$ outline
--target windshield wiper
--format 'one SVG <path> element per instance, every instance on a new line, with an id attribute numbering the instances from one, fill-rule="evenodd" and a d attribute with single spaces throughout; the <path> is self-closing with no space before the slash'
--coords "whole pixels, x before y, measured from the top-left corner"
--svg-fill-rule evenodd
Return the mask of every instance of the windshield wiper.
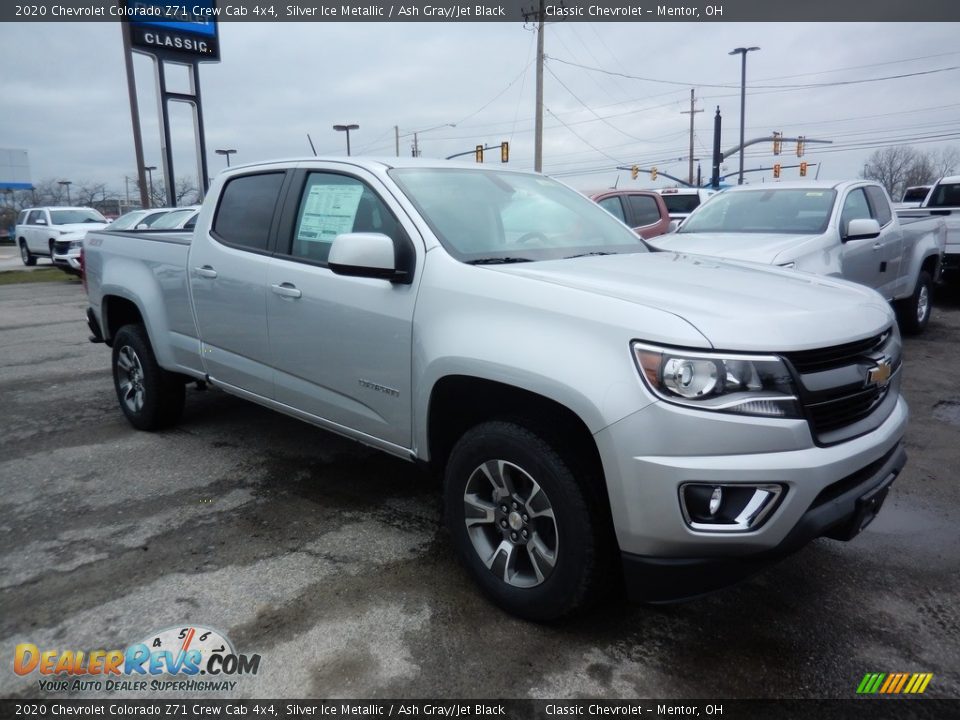
<path id="1" fill-rule="evenodd" d="M 511 263 L 532 262 L 532 259 L 527 258 L 500 256 L 494 256 L 465 261 L 466 264 L 475 265 L 509 264 Z"/>
<path id="2" fill-rule="evenodd" d="M 566 256 L 562 259 L 572 259 L 581 257 L 596 256 L 602 256 L 618 254 L 618 253 L 603 251 L 596 251 L 592 252 L 588 252 L 569 256 Z"/>

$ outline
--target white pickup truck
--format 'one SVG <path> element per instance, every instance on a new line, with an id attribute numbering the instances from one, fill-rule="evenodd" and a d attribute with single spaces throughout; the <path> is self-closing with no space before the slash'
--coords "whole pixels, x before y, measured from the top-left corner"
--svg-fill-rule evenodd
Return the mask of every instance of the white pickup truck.
<path id="1" fill-rule="evenodd" d="M 891 307 L 876 291 L 849 282 L 749 264 L 649 251 L 633 231 L 583 195 L 542 175 L 410 159 L 313 158 L 232 168 L 215 178 L 193 233 L 100 231 L 89 234 L 83 251 L 92 339 L 111 346 L 114 382 L 121 409 L 135 427 L 149 431 L 175 422 L 183 410 L 186 383 L 200 381 L 442 473 L 446 524 L 459 557 L 483 591 L 499 605 L 525 618 L 554 619 L 586 606 L 620 576 L 634 598 L 672 600 L 729 584 L 817 538 L 851 539 L 872 520 L 907 458 L 902 444 L 909 412 L 901 395 L 901 340 Z"/>
<path id="2" fill-rule="evenodd" d="M 659 249 L 751 261 L 850 280 L 874 288 L 897 307 L 901 330 L 911 334 L 922 332 L 930 319 L 932 287 L 941 271 L 947 231 L 944 222 L 929 218 L 898 219 L 882 186 L 870 181 L 813 181 L 730 188 L 695 210 L 677 232 L 653 238 L 649 243 Z"/>
<path id="3" fill-rule="evenodd" d="M 916 219 L 932 216 L 943 217 L 946 229 L 946 236 L 943 266 L 943 281 L 953 284 L 960 284 L 960 176 L 942 177 L 928 193 L 918 209 L 897 210 L 897 214 L 902 222 L 916 221 Z"/>

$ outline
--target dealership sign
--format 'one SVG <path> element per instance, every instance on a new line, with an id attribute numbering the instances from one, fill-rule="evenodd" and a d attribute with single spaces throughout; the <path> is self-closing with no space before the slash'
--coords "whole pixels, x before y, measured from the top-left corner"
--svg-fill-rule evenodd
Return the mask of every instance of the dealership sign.
<path id="1" fill-rule="evenodd" d="M 171 60 L 190 61 L 216 61 L 220 59 L 218 35 L 216 0 L 192 0 L 190 4 L 179 5 L 159 0 L 121 0 L 125 16 L 129 19 L 131 44 L 137 51 L 151 54 Z"/>

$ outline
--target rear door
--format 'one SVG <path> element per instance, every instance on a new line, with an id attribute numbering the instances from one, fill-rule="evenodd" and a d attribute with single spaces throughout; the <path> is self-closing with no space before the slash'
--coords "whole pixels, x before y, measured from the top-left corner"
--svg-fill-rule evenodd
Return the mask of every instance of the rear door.
<path id="1" fill-rule="evenodd" d="M 266 313 L 267 274 L 281 193 L 287 176 L 284 170 L 267 170 L 236 176 L 227 181 L 221 193 L 212 224 L 194 236 L 188 260 L 191 295 L 202 345 L 202 357 L 206 372 L 215 380 L 267 398 L 273 397 L 273 372 L 271 368 Z"/>
<path id="2" fill-rule="evenodd" d="M 412 324 L 417 284 L 395 284 L 386 280 L 336 275 L 326 264 L 333 237 L 346 232 L 382 232 L 413 251 L 412 238 L 421 242 L 410 220 L 379 180 L 367 171 L 330 164 L 299 172 L 290 189 L 278 237 L 277 253 L 268 270 L 267 313 L 278 401 L 332 423 L 403 448 L 411 448 L 411 378 Z"/>
<path id="3" fill-rule="evenodd" d="M 37 209 L 30 212 L 27 221 L 27 228 L 25 238 L 29 249 L 35 253 L 45 253 L 49 252 L 49 218 L 45 210 L 41 209 Z"/>
<path id="4" fill-rule="evenodd" d="M 629 194 L 624 196 L 626 203 L 631 226 L 640 237 L 649 238 L 662 234 L 666 228 L 660 226 L 662 219 L 660 208 L 655 198 L 650 195 L 642 194 Z"/>

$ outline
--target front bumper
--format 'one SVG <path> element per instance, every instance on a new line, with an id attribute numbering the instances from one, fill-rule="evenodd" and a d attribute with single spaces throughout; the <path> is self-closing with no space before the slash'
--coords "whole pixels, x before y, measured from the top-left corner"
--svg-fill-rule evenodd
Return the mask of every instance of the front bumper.
<path id="1" fill-rule="evenodd" d="M 78 273 L 81 271 L 79 250 L 72 250 L 67 253 L 59 253 L 55 252 L 51 259 L 54 264 L 64 269 L 68 269 Z"/>
<path id="2" fill-rule="evenodd" d="M 816 538 L 825 537 L 841 540 L 850 540 L 870 523 L 879 511 L 892 484 L 905 465 L 907 457 L 902 443 L 898 442 L 886 455 L 851 476 L 829 486 L 823 491 L 782 541 L 773 548 L 753 554 L 729 558 L 654 558 L 622 553 L 623 576 L 628 595 L 635 601 L 658 602 L 678 601 L 707 593 L 735 583 L 791 554 Z"/>
<path id="3" fill-rule="evenodd" d="M 659 585 L 641 570 L 689 567 L 702 575 L 707 565 L 720 567 L 716 582 L 705 583 L 705 590 L 731 582 L 825 534 L 836 534 L 836 528 L 854 512 L 853 506 L 864 493 L 900 472 L 906 457 L 901 445 L 908 417 L 907 405 L 899 393 L 900 373 L 891 380 L 889 404 L 880 425 L 858 437 L 826 446 L 817 446 L 806 420 L 765 419 L 703 412 L 657 402 L 595 434 L 603 465 L 616 535 L 628 575 L 640 579 L 627 584 L 635 589 Z M 761 525 L 745 532 L 714 532 L 692 529 L 684 519 L 680 503 L 680 487 L 686 483 L 726 485 L 780 485 L 784 491 L 778 504 Z M 838 488 L 843 488 L 828 512 L 821 507 L 823 499 Z M 657 593 L 632 593 L 649 598 Z"/>

